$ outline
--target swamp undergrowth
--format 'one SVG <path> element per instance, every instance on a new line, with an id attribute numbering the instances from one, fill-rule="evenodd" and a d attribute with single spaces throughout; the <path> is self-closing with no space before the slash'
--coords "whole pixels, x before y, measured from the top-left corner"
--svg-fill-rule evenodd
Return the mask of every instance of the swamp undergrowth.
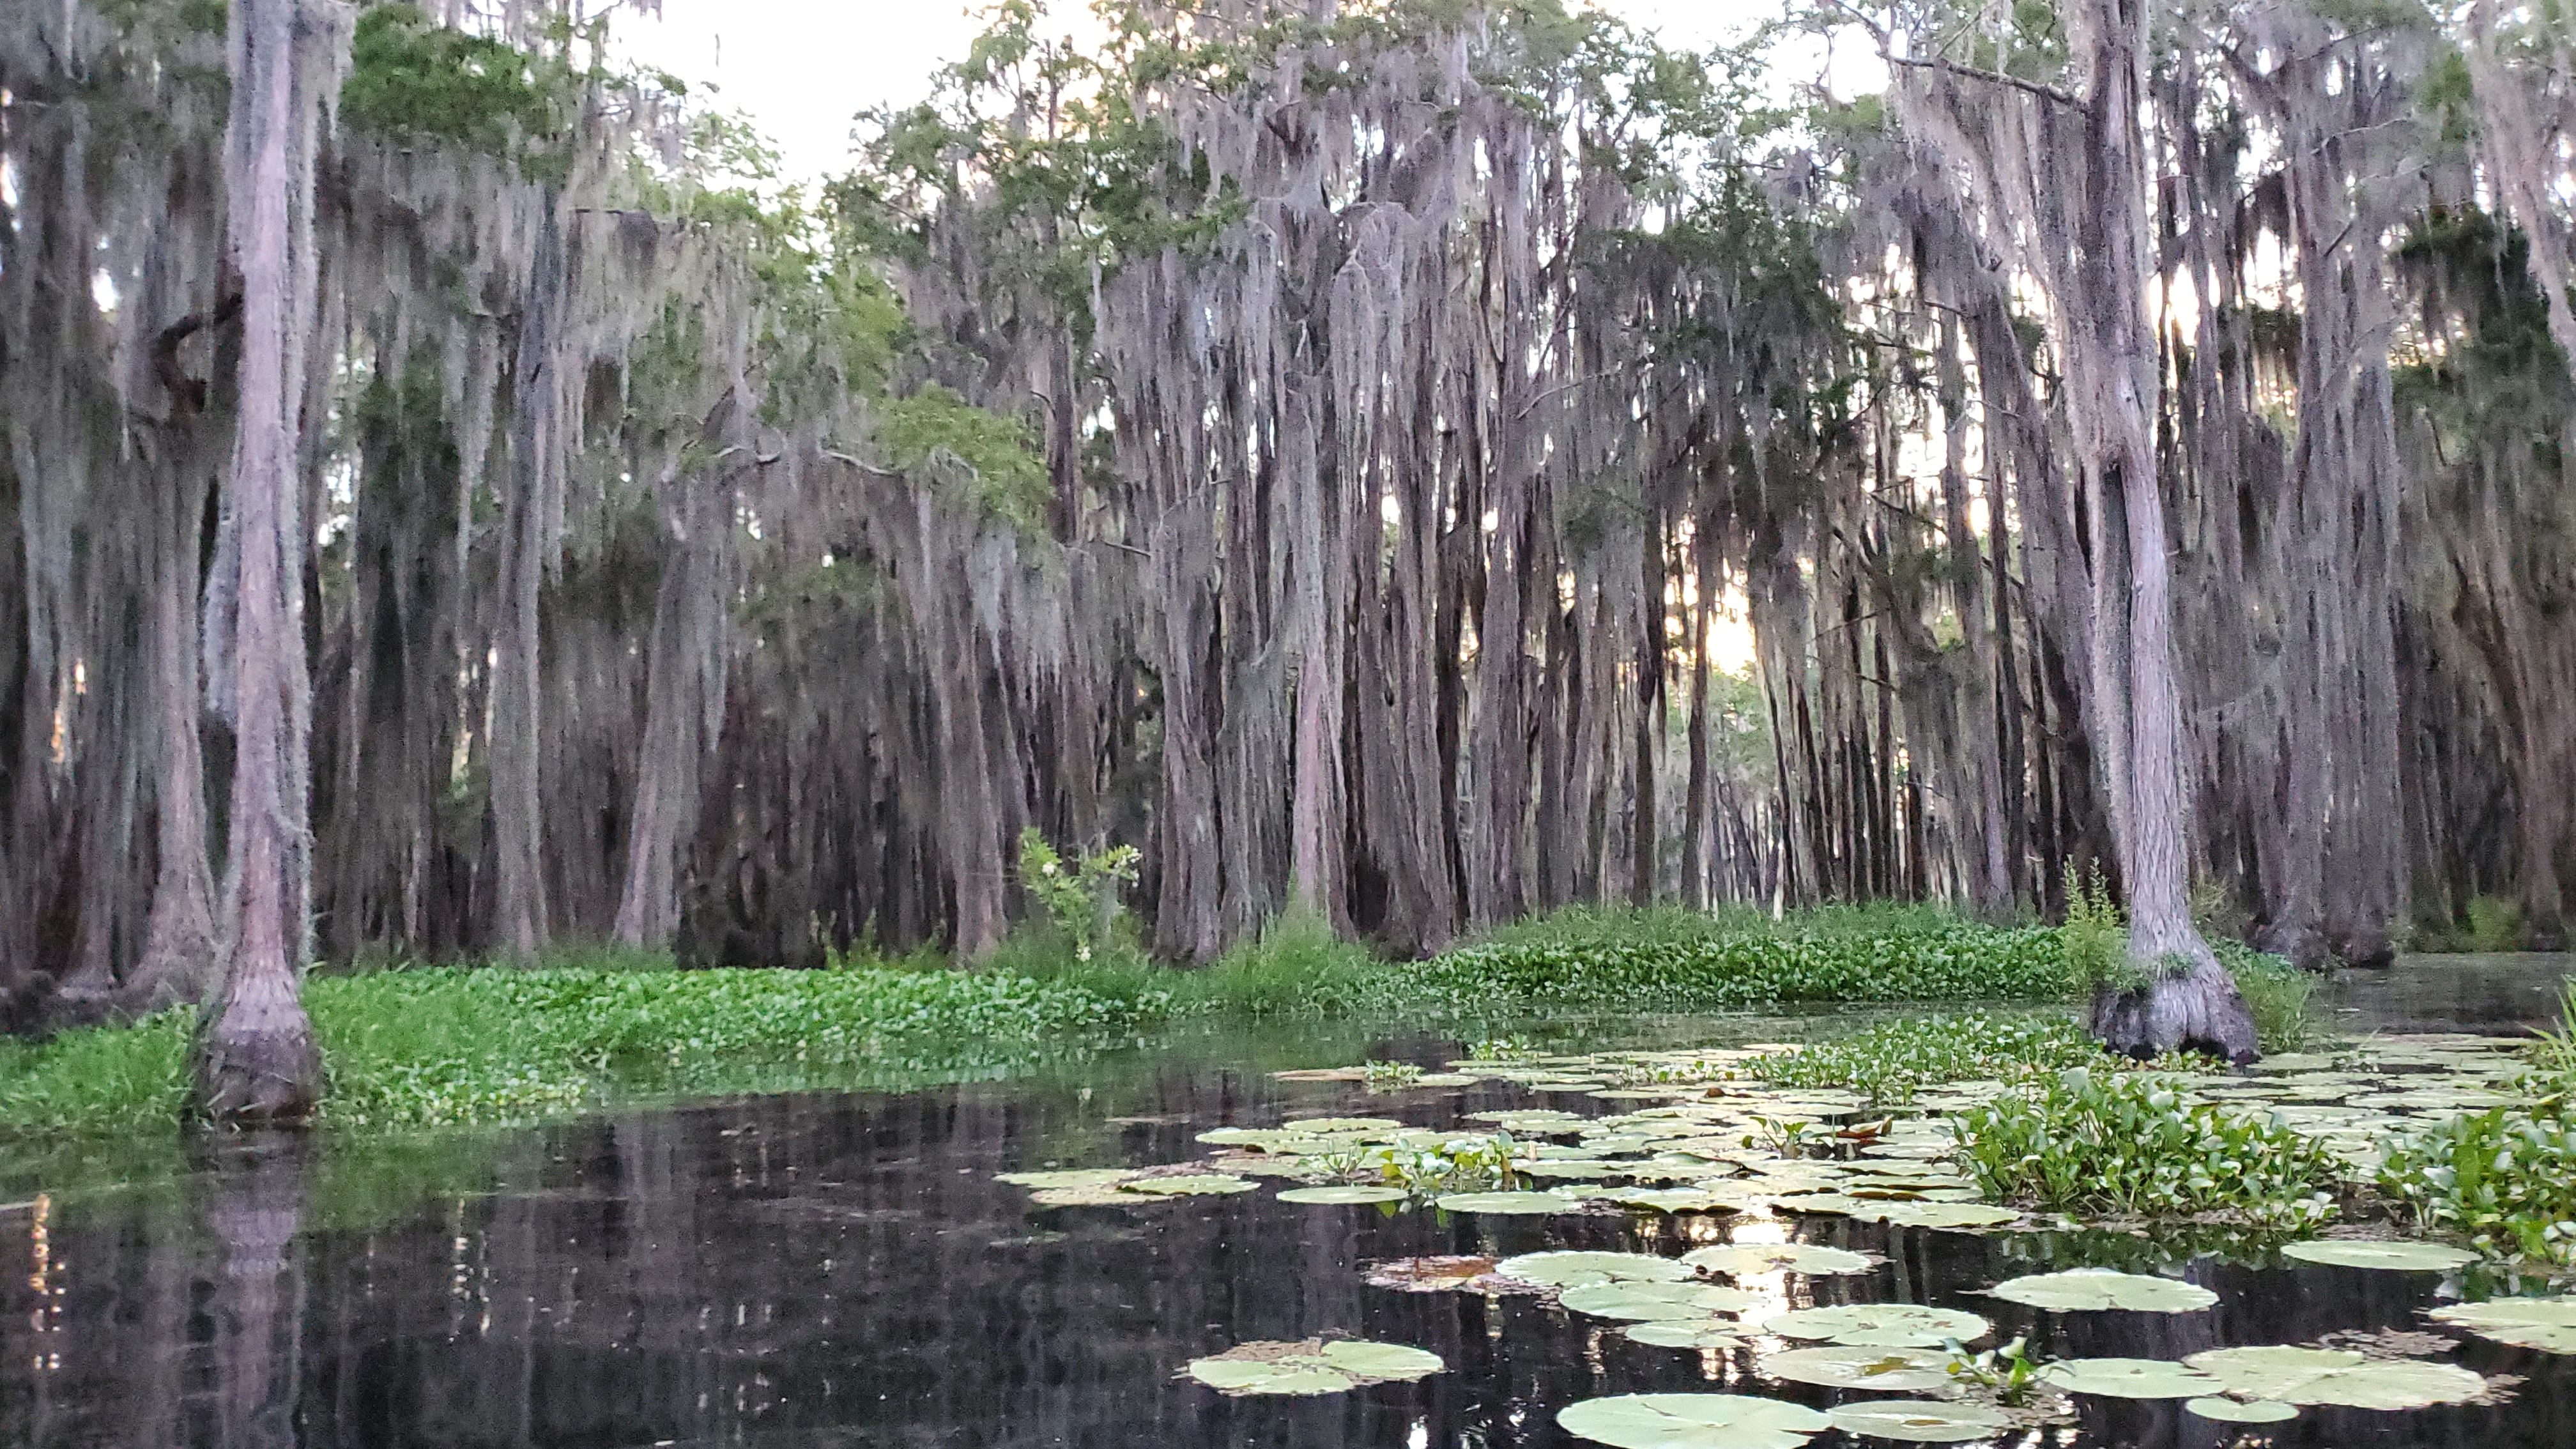
<path id="1" fill-rule="evenodd" d="M 2254 1112 L 2192 1099 L 2185 1085 L 2165 1074 L 2076 1067 L 2032 1078 L 2024 1088 L 1955 1115 L 1961 1163 L 1989 1197 L 2061 1210 L 2141 1216 L 2218 1215 L 2286 1227 L 2323 1223 L 2337 1212 L 2338 1162 L 2326 1147 Z"/>

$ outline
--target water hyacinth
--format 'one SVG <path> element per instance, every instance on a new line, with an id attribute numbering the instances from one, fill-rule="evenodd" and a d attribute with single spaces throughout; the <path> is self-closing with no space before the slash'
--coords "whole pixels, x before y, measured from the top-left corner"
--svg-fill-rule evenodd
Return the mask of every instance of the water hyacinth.
<path id="1" fill-rule="evenodd" d="M 1957 1114 L 1961 1158 L 1988 1196 L 2064 1210 L 2156 1215 L 2224 1212 L 2268 1224 L 2320 1222 L 2334 1215 L 2338 1165 L 2325 1147 L 2264 1116 L 2188 1099 L 2181 1087 L 2157 1074 L 2107 1073 L 2078 1068 L 2035 1080 L 2026 1089 Z"/>

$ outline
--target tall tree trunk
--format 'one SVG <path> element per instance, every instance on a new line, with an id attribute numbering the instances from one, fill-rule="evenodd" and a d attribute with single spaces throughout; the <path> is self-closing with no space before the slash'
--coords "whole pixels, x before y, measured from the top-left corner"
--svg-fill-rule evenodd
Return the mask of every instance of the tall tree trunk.
<path id="1" fill-rule="evenodd" d="M 2259 1054 L 2250 1011 L 2195 926 L 2189 903 L 2183 723 L 2172 645 L 2171 571 L 2151 409 L 2158 395 L 2157 357 L 2144 289 L 2154 258 L 2148 213 L 2150 176 L 2141 120 L 2150 7 L 2147 0 L 2085 0 L 2080 61 L 2088 82 L 2082 116 L 2085 175 L 2074 286 L 2058 300 L 2070 312 L 2069 384 L 2094 477 L 2097 671 L 2108 665 L 2100 715 L 2123 715 L 2125 746 L 2108 755 L 2130 917 L 2129 956 L 2147 979 L 2141 988 L 2101 991 L 2094 1006 L 2093 1027 L 2114 1050 L 2149 1054 L 2188 1047 L 2247 1062 Z"/>
<path id="2" fill-rule="evenodd" d="M 236 731 L 224 924 L 231 945 L 223 992 L 196 1046 L 193 1077 L 206 1111 L 221 1120 L 293 1120 L 310 1112 L 321 1086 L 319 1054 L 297 991 L 309 944 L 309 689 L 302 620 L 305 549 L 298 456 L 299 410 L 318 285 L 312 210 L 316 133 L 335 93 L 347 48 L 349 12 L 333 0 L 236 0 L 230 26 L 232 93 L 226 157 L 231 225 L 229 243 L 245 285 L 239 416 L 226 521 L 232 540 L 226 701 Z"/>

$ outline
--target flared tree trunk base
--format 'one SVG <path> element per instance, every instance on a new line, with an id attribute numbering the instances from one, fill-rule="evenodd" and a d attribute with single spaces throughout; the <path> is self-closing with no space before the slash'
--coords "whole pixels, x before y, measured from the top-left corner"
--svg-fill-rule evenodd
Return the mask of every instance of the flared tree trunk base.
<path id="1" fill-rule="evenodd" d="M 320 1056 L 303 1013 L 296 1011 L 291 1022 L 244 1023 L 233 1020 L 242 1012 L 229 1012 L 199 1036 L 192 1072 L 204 1111 L 214 1121 L 242 1126 L 288 1125 L 305 1121 L 318 1101 L 322 1076 Z"/>
<path id="2" fill-rule="evenodd" d="M 2143 988 L 2097 993 L 2092 1012 L 2092 1031 L 2111 1051 L 2142 1059 L 2173 1051 L 2194 1051 L 2244 1066 L 2260 1057 L 2259 1041 L 2251 1013 L 2224 966 L 2206 961 L 2184 972 L 2154 975 Z"/>

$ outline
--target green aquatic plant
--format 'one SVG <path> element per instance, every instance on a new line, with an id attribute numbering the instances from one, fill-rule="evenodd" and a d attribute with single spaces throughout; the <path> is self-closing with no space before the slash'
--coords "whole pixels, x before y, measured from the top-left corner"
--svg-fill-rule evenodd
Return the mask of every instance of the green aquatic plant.
<path id="1" fill-rule="evenodd" d="M 2082 871 L 2071 859 L 2063 867 L 2065 922 L 2057 934 L 2061 961 L 2066 978 L 2078 988 L 2095 993 L 2141 989 L 2147 982 L 2128 957 L 2125 919 L 2098 864 Z"/>
<path id="2" fill-rule="evenodd" d="M 1955 1339 L 1944 1346 L 1950 1356 L 1947 1369 L 1952 1379 L 2005 1406 L 2019 1407 L 2031 1401 L 2040 1392 L 2039 1363 L 2028 1355 L 2027 1338 L 2019 1335 L 2000 1347 L 1973 1353 Z"/>
<path id="3" fill-rule="evenodd" d="M 1373 1093 L 1400 1091 L 1419 1084 L 1427 1073 L 1423 1067 L 1411 1063 L 1391 1061 L 1369 1061 L 1361 1067 L 1363 1082 L 1367 1090 Z"/>
<path id="4" fill-rule="evenodd" d="M 2393 1135 L 2376 1175 L 2377 1189 L 2423 1230 L 2458 1232 L 2483 1253 L 2561 1263 L 2576 1262 L 2576 1122 L 2571 1122 L 2566 1096 L 2551 1096 L 2523 1108 L 2501 1107 L 2430 1122 Z"/>
<path id="5" fill-rule="evenodd" d="M 2281 957 L 2262 953 L 2232 941 L 2218 940 L 2211 943 L 2232 977 L 2255 1022 L 2259 1045 L 2266 1054 L 2295 1052 L 2306 1048 L 2315 1033 L 2315 1025 L 2310 1007 L 2319 978 Z"/>
<path id="6" fill-rule="evenodd" d="M 2326 1148 L 2264 1117 L 2210 1103 L 2190 1101 L 2172 1079 L 2149 1073 L 2109 1073 L 2074 1067 L 1955 1116 L 1962 1162 L 1989 1197 L 2070 1211 L 2149 1216 L 2220 1213 L 2283 1227 L 2324 1221 L 2336 1212 L 2337 1169 Z"/>
<path id="7" fill-rule="evenodd" d="M 1298 1342 L 1260 1342 L 1244 1344 L 1216 1355 L 1192 1360 L 1181 1374 L 1229 1396 L 1273 1395 L 1306 1396 L 1343 1392 L 1370 1384 L 1417 1380 L 1442 1371 L 1446 1364 L 1437 1355 L 1407 1346 L 1358 1340 L 1326 1341 L 1315 1339 Z"/>
<path id="8" fill-rule="evenodd" d="M 1939 1015 L 1893 1021 L 1841 1040 L 1757 1058 L 1747 1070 L 1770 1086 L 1844 1089 L 1862 1095 L 1872 1106 L 1909 1105 L 1925 1086 L 1964 1080 L 2009 1077 L 2033 1070 L 2092 1065 L 2111 1067 L 2117 1062 L 2071 1019 L 2056 1016 L 2013 1018 L 1968 1014 L 1956 1016 Z"/>

